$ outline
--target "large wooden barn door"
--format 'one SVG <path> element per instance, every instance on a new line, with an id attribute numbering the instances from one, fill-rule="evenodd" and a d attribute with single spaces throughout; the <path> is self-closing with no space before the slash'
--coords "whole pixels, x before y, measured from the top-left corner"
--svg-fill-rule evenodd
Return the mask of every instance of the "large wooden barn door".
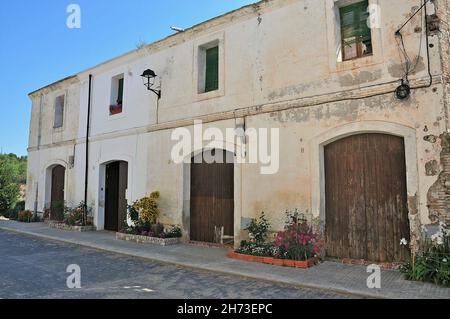
<path id="1" fill-rule="evenodd" d="M 209 242 L 214 242 L 215 238 L 214 233 L 215 227 L 224 227 L 225 235 L 230 236 L 234 236 L 234 163 L 218 163 L 208 164 L 203 161 L 203 163 L 195 163 L 192 160 L 191 169 L 191 198 L 190 221 L 190 236 L 192 241 Z M 226 155 L 224 151 L 224 160 Z"/>
<path id="2" fill-rule="evenodd" d="M 59 221 L 63 219 L 64 210 L 64 206 L 65 194 L 64 196 L 65 188 L 65 168 L 59 164 L 52 169 L 51 192 L 51 218 Z"/>
<path id="3" fill-rule="evenodd" d="M 128 164 L 125 162 L 114 162 L 106 166 L 105 199 L 105 230 L 116 231 L 120 230 L 126 215 L 127 207 L 126 193 L 128 181 Z"/>
<path id="4" fill-rule="evenodd" d="M 327 253 L 329 257 L 357 259 L 379 262 L 400 262 L 407 258 L 407 249 L 399 244 L 404 237 L 409 241 L 410 233 L 407 204 L 405 150 L 403 138 L 382 134 L 361 134 L 339 140 L 325 147 L 326 211 L 326 233 Z"/>

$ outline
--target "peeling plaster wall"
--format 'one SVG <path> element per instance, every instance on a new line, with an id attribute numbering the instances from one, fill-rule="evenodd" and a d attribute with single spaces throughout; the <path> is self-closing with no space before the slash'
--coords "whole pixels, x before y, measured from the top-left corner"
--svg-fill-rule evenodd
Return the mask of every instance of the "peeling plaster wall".
<path id="1" fill-rule="evenodd" d="M 435 9 L 432 13 L 436 14 L 439 25 L 439 30 L 434 33 L 434 37 L 439 39 L 439 46 L 440 58 L 442 66 L 442 83 L 443 91 L 444 119 L 447 128 L 439 135 L 430 135 L 429 141 L 435 143 L 440 150 L 440 165 L 434 171 L 436 178 L 435 182 L 428 192 L 428 203 L 430 214 L 430 218 L 434 224 L 443 221 L 450 224 L 450 130 L 450 119 L 449 115 L 450 105 L 450 28 L 449 24 L 450 14 L 450 2 L 447 0 L 435 0 Z"/>
<path id="2" fill-rule="evenodd" d="M 141 74 L 144 69 L 150 67 L 160 76 L 162 96 L 158 106 L 159 123 L 167 122 L 271 103 L 348 91 L 385 83 L 398 82 L 403 73 L 395 31 L 418 6 L 409 1 L 370 0 L 374 4 L 381 4 L 382 27 L 373 31 L 374 55 L 366 58 L 338 63 L 335 51 L 336 42 L 335 29 L 339 26 L 334 16 L 335 0 L 278 0 L 264 2 L 258 6 L 245 9 L 242 14 L 235 13 L 196 27 L 191 31 L 179 33 L 157 45 L 145 47 L 126 56 L 113 60 L 81 74 L 82 82 L 85 87 L 89 71 L 94 75 L 93 114 L 92 135 L 106 134 L 119 131 L 123 132 L 156 123 L 156 97 L 143 89 Z M 219 59 L 224 61 L 220 93 L 213 96 L 198 94 L 196 53 L 198 46 L 215 39 L 220 39 L 223 50 Z M 417 28 L 421 27 L 420 13 L 403 30 L 406 48 L 416 65 L 410 79 L 427 78 L 426 58 L 426 43 Z M 124 114 L 110 118 L 108 109 L 110 102 L 111 78 L 119 74 L 125 74 L 125 91 Z M 438 46 L 429 51 L 434 57 L 431 62 L 433 75 L 439 75 L 441 71 Z M 82 99 L 81 109 L 86 109 L 86 99 Z M 416 60 L 420 48 L 420 57 Z"/>
<path id="3" fill-rule="evenodd" d="M 377 129 L 381 132 L 388 131 L 386 127 L 389 123 L 395 123 L 415 131 L 415 142 L 417 146 L 417 154 L 407 154 L 414 159 L 414 165 L 407 166 L 408 173 L 416 178 L 418 182 L 418 192 L 409 190 L 411 219 L 416 220 L 416 224 L 429 224 L 430 220 L 428 215 L 427 198 L 428 189 L 432 186 L 436 178 L 427 174 L 427 163 L 431 161 L 438 161 L 440 149 L 438 145 L 432 144 L 423 139 L 427 134 L 437 134 L 441 131 L 442 113 L 442 107 L 431 108 L 430 105 L 439 105 L 442 97 L 439 86 L 435 86 L 439 91 L 433 92 L 429 89 L 415 91 L 409 100 L 399 101 L 391 94 L 361 100 L 326 104 L 307 108 L 295 109 L 247 118 L 247 127 L 276 127 L 280 128 L 281 144 L 281 155 L 280 172 L 274 176 L 264 176 L 258 174 L 258 167 L 250 165 L 245 165 L 243 175 L 243 214 L 248 217 L 255 217 L 263 210 L 270 215 L 275 223 L 281 228 L 284 216 L 279 214 L 287 209 L 298 208 L 305 212 L 313 219 L 320 217 L 320 211 L 311 211 L 312 204 L 311 200 L 312 196 L 311 181 L 312 176 L 311 161 L 311 141 L 325 132 L 330 132 L 348 124 L 357 123 L 361 125 L 368 121 L 374 121 L 379 123 Z M 355 130 L 352 134 L 357 134 L 359 130 Z"/>

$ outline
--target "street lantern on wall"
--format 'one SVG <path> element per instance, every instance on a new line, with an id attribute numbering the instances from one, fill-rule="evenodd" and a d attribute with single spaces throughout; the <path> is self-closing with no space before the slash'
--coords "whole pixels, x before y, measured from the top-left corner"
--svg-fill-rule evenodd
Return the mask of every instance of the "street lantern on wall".
<path id="1" fill-rule="evenodd" d="M 401 85 L 397 88 L 395 92 L 396 96 L 398 99 L 403 100 L 409 97 L 411 93 L 411 89 L 408 83 L 403 80 L 402 81 Z"/>
<path id="2" fill-rule="evenodd" d="M 161 92 L 160 88 L 159 90 L 154 88 L 155 84 L 155 80 L 157 76 L 155 72 L 153 70 L 149 69 L 146 69 L 141 76 L 143 78 L 144 84 L 148 90 L 154 93 L 158 96 L 158 99 L 162 98 L 161 97 Z"/>

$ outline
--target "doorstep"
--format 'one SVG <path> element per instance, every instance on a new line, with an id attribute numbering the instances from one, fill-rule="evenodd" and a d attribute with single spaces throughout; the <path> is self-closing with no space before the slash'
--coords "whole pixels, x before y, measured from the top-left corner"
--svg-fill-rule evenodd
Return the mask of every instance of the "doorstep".
<path id="1" fill-rule="evenodd" d="M 148 259 L 154 261 L 229 275 L 238 276 L 270 282 L 304 288 L 318 289 L 368 298 L 419 299 L 450 299 L 450 289 L 436 286 L 431 284 L 406 281 L 398 271 L 392 270 L 382 270 L 382 289 L 367 289 L 367 282 L 368 274 L 365 266 L 341 264 L 327 261 L 309 269 L 297 269 L 260 264 L 230 259 L 226 255 L 230 249 L 201 247 L 184 244 L 172 246 L 143 245 L 131 242 L 116 240 L 115 233 L 101 231 L 80 233 L 63 231 L 49 228 L 43 223 L 23 224 L 12 221 L 0 221 L 0 230 L 11 231 L 39 237 L 125 255 Z"/>

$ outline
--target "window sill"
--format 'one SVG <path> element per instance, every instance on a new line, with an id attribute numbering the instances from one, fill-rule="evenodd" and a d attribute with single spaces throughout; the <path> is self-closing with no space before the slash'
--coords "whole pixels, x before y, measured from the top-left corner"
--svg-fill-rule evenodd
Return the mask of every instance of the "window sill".
<path id="1" fill-rule="evenodd" d="M 124 117 L 124 105 L 122 104 L 119 104 L 115 105 L 110 105 L 109 107 L 109 111 L 108 118 L 111 119 L 118 119 Z"/>
<path id="2" fill-rule="evenodd" d="M 219 89 L 212 91 L 207 92 L 199 93 L 196 94 L 196 101 L 201 101 L 216 98 L 224 96 L 224 92 L 225 93 L 223 88 L 219 88 Z"/>
<path id="3" fill-rule="evenodd" d="M 363 57 L 351 59 L 352 60 L 338 61 L 336 64 L 336 72 L 340 72 L 345 71 L 362 68 L 363 67 L 375 65 L 380 63 L 380 62 L 376 60 L 373 54 L 372 55 L 368 55 Z"/>
<path id="4" fill-rule="evenodd" d="M 115 114 L 109 114 L 108 112 L 107 119 L 109 121 L 113 121 L 121 119 L 125 117 L 126 116 L 125 112 L 121 111 L 123 112 Z"/>

